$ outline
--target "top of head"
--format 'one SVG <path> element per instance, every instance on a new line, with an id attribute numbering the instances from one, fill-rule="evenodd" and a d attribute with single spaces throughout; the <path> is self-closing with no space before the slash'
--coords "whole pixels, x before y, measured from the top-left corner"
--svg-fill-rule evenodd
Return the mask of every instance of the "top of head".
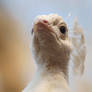
<path id="1" fill-rule="evenodd" d="M 62 59 L 66 58 L 66 60 L 69 59 L 70 54 L 71 50 L 71 46 L 70 42 L 68 38 L 68 29 L 66 24 L 61 17 L 56 14 L 52 14 L 50 15 L 45 15 L 39 16 L 35 19 L 32 32 L 32 49 L 37 62 L 41 62 L 42 58 L 44 61 L 46 60 L 50 61 L 48 60 L 55 62 L 53 61 L 57 61 L 61 60 L 62 62 Z M 40 58 L 41 60 L 39 60 Z M 38 58 L 39 56 L 39 59 Z"/>
<path id="2" fill-rule="evenodd" d="M 56 34 L 59 36 L 64 40 L 67 39 L 68 36 L 68 29 L 67 29 L 67 26 L 66 23 L 63 21 L 63 19 L 61 18 L 61 16 L 59 16 L 57 14 L 50 14 L 50 15 L 41 15 L 41 16 L 36 17 L 35 22 L 34 22 L 34 27 L 33 28 L 36 28 L 37 27 L 37 29 L 34 29 L 34 32 L 35 30 L 37 31 L 37 30 L 40 30 L 40 29 L 44 28 L 44 29 L 48 29 L 49 31 L 52 31 L 55 32 L 55 34 Z M 38 26 L 38 27 L 37 26 Z M 47 28 L 46 28 L 47 27 Z M 49 29 L 50 29 L 50 30 Z"/>

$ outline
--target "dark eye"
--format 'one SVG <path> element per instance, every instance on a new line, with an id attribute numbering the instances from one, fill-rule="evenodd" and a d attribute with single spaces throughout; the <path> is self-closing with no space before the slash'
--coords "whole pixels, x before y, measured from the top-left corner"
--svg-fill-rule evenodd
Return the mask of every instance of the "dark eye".
<path id="1" fill-rule="evenodd" d="M 65 26 L 61 26 L 60 28 L 60 32 L 64 34 L 66 33 L 66 27 Z"/>
<path id="2" fill-rule="evenodd" d="M 31 33 L 32 35 L 33 33 L 33 27 Z"/>

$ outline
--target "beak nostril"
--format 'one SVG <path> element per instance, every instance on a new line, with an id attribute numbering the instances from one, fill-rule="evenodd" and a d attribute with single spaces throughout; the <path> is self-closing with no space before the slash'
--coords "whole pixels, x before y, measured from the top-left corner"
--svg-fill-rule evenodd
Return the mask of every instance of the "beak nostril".
<path id="1" fill-rule="evenodd" d="M 43 20 L 44 23 L 48 23 L 48 21 L 47 20 Z"/>

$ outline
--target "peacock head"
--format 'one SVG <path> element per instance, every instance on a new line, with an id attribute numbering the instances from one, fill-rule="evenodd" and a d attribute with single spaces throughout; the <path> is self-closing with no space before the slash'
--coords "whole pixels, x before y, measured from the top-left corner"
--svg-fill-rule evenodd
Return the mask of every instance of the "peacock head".
<path id="1" fill-rule="evenodd" d="M 58 61 L 62 60 L 61 61 L 66 58 L 66 62 L 68 58 L 69 60 L 70 53 L 72 50 L 71 42 L 69 41 L 68 34 L 68 30 L 67 25 L 62 18 L 63 17 L 61 17 L 56 14 L 51 14 L 49 15 L 42 15 L 37 17 L 34 22 L 32 31 L 31 32 L 32 41 L 31 46 L 32 44 L 32 50 L 36 59 L 36 60 L 38 63 L 42 61 L 40 60 L 44 61 L 47 60 L 55 62 Z"/>

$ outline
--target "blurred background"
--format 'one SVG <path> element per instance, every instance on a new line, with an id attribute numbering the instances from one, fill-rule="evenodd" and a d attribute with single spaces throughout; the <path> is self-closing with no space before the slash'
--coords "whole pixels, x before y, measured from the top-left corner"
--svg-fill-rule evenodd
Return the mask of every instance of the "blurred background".
<path id="1" fill-rule="evenodd" d="M 56 13 L 63 17 L 63 19 L 67 22 L 69 29 L 70 27 L 71 29 L 74 18 L 77 17 L 79 25 L 83 27 L 86 39 L 87 52 L 87 56 L 85 64 L 85 70 L 84 75 L 80 78 L 75 80 L 72 85 L 71 88 L 72 88 L 72 92 L 92 92 L 92 56 L 91 58 L 92 44 L 92 22 L 92 0 L 0 0 L 0 92 L 21 92 L 31 80 L 35 71 L 35 67 L 33 61 L 30 48 L 30 32 L 34 18 L 39 15 L 44 14 Z"/>

